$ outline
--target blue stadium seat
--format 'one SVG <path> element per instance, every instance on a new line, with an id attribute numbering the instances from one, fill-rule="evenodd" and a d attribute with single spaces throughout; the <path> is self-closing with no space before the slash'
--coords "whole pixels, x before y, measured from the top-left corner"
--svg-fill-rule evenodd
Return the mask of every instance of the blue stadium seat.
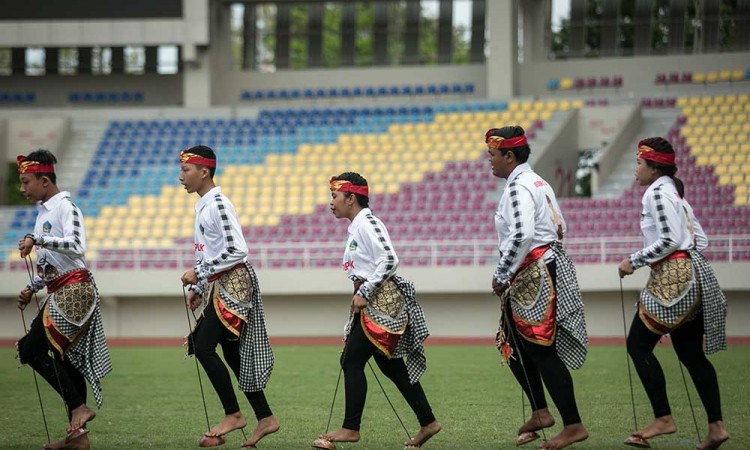
<path id="1" fill-rule="evenodd" d="M 247 90 L 243 90 L 240 96 L 241 100 L 246 101 L 250 101 L 252 98 L 252 94 Z"/>
<path id="2" fill-rule="evenodd" d="M 555 78 L 550 78 L 548 82 L 548 90 L 553 91 L 554 91 L 558 90 L 560 85 L 559 83 L 559 79 Z"/>
<path id="3" fill-rule="evenodd" d="M 464 93 L 467 94 L 473 94 L 475 91 L 475 85 L 472 83 L 466 83 L 464 86 Z"/>
<path id="4" fill-rule="evenodd" d="M 77 92 L 70 92 L 68 95 L 68 101 L 72 103 L 77 103 L 80 99 L 79 93 Z"/>

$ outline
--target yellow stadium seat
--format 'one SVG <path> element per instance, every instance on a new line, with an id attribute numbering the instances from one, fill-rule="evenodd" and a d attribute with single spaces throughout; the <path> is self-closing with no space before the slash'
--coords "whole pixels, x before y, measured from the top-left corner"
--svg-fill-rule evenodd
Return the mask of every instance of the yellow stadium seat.
<path id="1" fill-rule="evenodd" d="M 707 78 L 705 73 L 701 72 L 694 72 L 692 78 L 693 83 L 705 83 Z"/>
<path id="2" fill-rule="evenodd" d="M 737 96 L 738 102 L 738 103 L 745 104 L 749 102 L 750 102 L 750 95 L 746 94 L 740 94 Z"/>
<path id="3" fill-rule="evenodd" d="M 534 105 L 533 102 L 529 101 L 523 101 L 520 106 L 521 106 L 521 110 L 526 111 L 530 111 L 532 110 Z"/>
<path id="4" fill-rule="evenodd" d="M 695 151 L 695 149 L 699 144 L 699 140 L 697 136 L 691 136 L 686 138 L 686 144 L 694 149 L 692 150 Z"/>
<path id="5" fill-rule="evenodd" d="M 744 206 L 748 204 L 748 200 L 747 196 L 737 196 L 735 200 L 735 204 L 739 206 Z"/>
<path id="6" fill-rule="evenodd" d="M 746 196 L 748 192 L 748 186 L 744 184 L 739 184 L 741 185 L 736 186 L 735 191 L 735 195 L 739 195 Z"/>
<path id="7" fill-rule="evenodd" d="M 728 174 L 733 175 L 740 174 L 741 170 L 740 166 L 735 164 L 730 164 L 732 163 L 731 158 L 732 155 L 724 155 L 730 157 L 730 160 L 728 164 L 727 162 L 727 172 Z M 722 157 L 722 162 L 724 161 L 724 157 Z"/>
<path id="8" fill-rule="evenodd" d="M 698 96 L 691 96 L 689 99 L 689 104 L 695 106 L 697 106 L 701 104 L 702 102 L 702 97 Z"/>
<path id="9" fill-rule="evenodd" d="M 732 165 L 732 166 L 729 167 L 737 167 L 733 165 L 731 164 L 733 164 L 735 159 L 733 154 L 723 154 L 721 158 L 721 164 L 726 165 Z"/>
<path id="10" fill-rule="evenodd" d="M 745 71 L 738 69 L 731 71 L 731 75 L 730 77 L 731 81 L 743 81 L 745 78 Z"/>
<path id="11" fill-rule="evenodd" d="M 698 138 L 700 145 L 708 145 L 713 144 L 712 140 L 712 136 L 708 135 L 701 135 L 703 136 L 699 136 Z"/>
<path id="12" fill-rule="evenodd" d="M 731 176 L 727 174 L 720 174 L 719 177 L 718 183 L 723 186 L 731 184 Z"/>
<path id="13" fill-rule="evenodd" d="M 706 113 L 713 116 L 714 115 L 718 114 L 719 111 L 717 106 L 715 105 L 708 105 L 706 109 Z"/>
<path id="14" fill-rule="evenodd" d="M 726 144 L 733 144 L 737 142 L 737 136 L 734 134 L 725 134 L 727 135 L 723 135 L 723 142 Z"/>
<path id="15" fill-rule="evenodd" d="M 709 155 L 709 162 L 711 165 L 718 166 L 721 164 L 721 155 L 715 154 L 716 153 Z M 718 173 L 719 167 L 717 167 L 717 172 L 715 173 Z"/>
<path id="16" fill-rule="evenodd" d="M 731 183 L 735 185 L 741 184 L 744 183 L 745 179 L 745 175 L 740 173 L 741 174 L 735 174 L 731 176 Z"/>
<path id="17" fill-rule="evenodd" d="M 702 166 L 708 165 L 709 163 L 709 157 L 706 155 L 701 155 L 696 158 L 696 164 Z"/>
<path id="18" fill-rule="evenodd" d="M 682 108 L 688 105 L 689 99 L 685 97 L 681 97 L 676 100 L 676 105 L 681 108 Z"/>
<path id="19" fill-rule="evenodd" d="M 731 112 L 731 105 L 729 104 L 723 104 L 719 106 L 719 112 L 723 115 L 727 114 Z"/>
<path id="20" fill-rule="evenodd" d="M 697 118 L 695 116 L 695 110 L 693 106 L 685 106 L 682 111 L 684 115 L 688 116 L 688 119 L 695 119 L 697 122 Z"/>
<path id="21" fill-rule="evenodd" d="M 576 99 L 572 101 L 572 107 L 576 109 L 580 109 L 584 104 L 583 100 L 579 99 Z"/>
<path id="22" fill-rule="evenodd" d="M 705 82 L 708 83 L 716 83 L 719 79 L 719 74 L 716 72 L 710 72 L 706 74 Z"/>
<path id="23" fill-rule="evenodd" d="M 572 88 L 574 84 L 574 82 L 572 78 L 567 77 L 560 79 L 560 83 L 559 86 L 561 90 L 567 90 Z"/>

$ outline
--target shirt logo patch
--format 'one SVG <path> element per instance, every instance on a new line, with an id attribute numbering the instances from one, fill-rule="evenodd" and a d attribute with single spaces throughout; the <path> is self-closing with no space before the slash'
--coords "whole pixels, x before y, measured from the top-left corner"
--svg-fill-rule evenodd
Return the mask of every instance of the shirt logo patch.
<path id="1" fill-rule="evenodd" d="M 349 244 L 349 251 L 356 251 L 358 247 L 358 243 L 354 240 L 352 240 Z"/>
<path id="2" fill-rule="evenodd" d="M 50 222 L 48 221 L 46 221 L 43 225 L 43 230 L 45 233 L 49 233 L 51 230 L 52 226 Z"/>

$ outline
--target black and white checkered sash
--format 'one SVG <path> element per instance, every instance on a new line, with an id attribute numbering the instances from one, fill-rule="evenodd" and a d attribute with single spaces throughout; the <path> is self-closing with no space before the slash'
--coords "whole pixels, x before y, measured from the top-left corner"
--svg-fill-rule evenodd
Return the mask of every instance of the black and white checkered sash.
<path id="1" fill-rule="evenodd" d="M 577 279 L 576 270 L 574 265 L 567 255 L 559 241 L 555 241 L 550 245 L 554 253 L 556 264 L 556 281 L 557 309 L 556 313 L 557 329 L 556 346 L 558 354 L 568 368 L 575 369 L 582 367 L 587 355 L 588 341 L 583 302 Z"/>
<path id="2" fill-rule="evenodd" d="M 100 305 L 100 298 L 92 275 L 88 273 L 89 280 L 84 287 L 73 284 L 62 287 L 47 296 L 43 309 L 52 321 L 56 330 L 74 341 L 70 347 L 65 350 L 64 357 L 68 359 L 74 368 L 79 371 L 90 384 L 98 407 L 102 405 L 101 380 L 112 370 L 111 361 L 105 337 Z M 93 298 L 81 298 L 77 300 L 81 308 L 73 307 L 66 303 L 74 301 L 72 296 L 78 292 L 86 297 L 91 296 Z"/>
<path id="3" fill-rule="evenodd" d="M 244 392 L 255 392 L 264 390 L 273 370 L 274 358 L 266 329 L 266 317 L 263 311 L 263 300 L 260 293 L 260 285 L 252 265 L 246 262 L 239 269 L 246 272 L 249 279 L 248 287 L 244 289 L 237 289 L 229 284 L 231 278 L 227 278 L 223 284 L 222 278 L 214 282 L 216 291 L 221 299 L 228 308 L 244 316 L 246 320 L 240 334 L 240 364 L 239 389 Z M 239 296 L 244 292 L 244 297 Z"/>
<path id="4" fill-rule="evenodd" d="M 426 357 L 424 352 L 423 343 L 429 334 L 422 306 L 416 301 L 416 292 L 412 282 L 402 277 L 395 275 L 385 282 L 393 282 L 401 293 L 404 301 L 404 306 L 395 318 L 373 309 L 368 302 L 368 316 L 381 327 L 392 330 L 402 330 L 406 327 L 400 337 L 395 351 L 391 358 L 403 358 L 412 384 L 417 383 L 426 370 Z M 347 338 L 352 326 L 352 318 L 351 316 L 345 330 L 345 339 Z"/>
<path id="5" fill-rule="evenodd" d="M 711 354 L 727 348 L 726 337 L 726 322 L 727 308 L 726 299 L 721 289 L 711 266 L 702 254 L 696 250 L 688 250 L 695 271 L 703 309 L 704 331 L 705 335 L 704 350 L 705 354 Z"/>

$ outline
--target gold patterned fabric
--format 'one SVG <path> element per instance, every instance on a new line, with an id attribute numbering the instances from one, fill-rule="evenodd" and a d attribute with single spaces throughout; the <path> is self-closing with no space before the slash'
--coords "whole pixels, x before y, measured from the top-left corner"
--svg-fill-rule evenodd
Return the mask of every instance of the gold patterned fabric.
<path id="1" fill-rule="evenodd" d="M 249 273 L 244 265 L 238 265 L 238 266 L 230 270 L 219 278 L 218 283 L 221 290 L 233 300 L 240 303 L 247 303 L 252 296 L 253 292 L 253 286 L 251 282 Z"/>
<path id="2" fill-rule="evenodd" d="M 371 307 L 377 311 L 392 318 L 396 318 L 404 307 L 404 298 L 402 292 L 398 288 L 395 282 L 391 278 L 385 282 L 374 292 L 369 301 Z"/>
<path id="3" fill-rule="evenodd" d="M 86 322 L 89 318 L 94 309 L 96 302 L 97 295 L 95 286 L 93 282 L 83 282 L 65 285 L 53 293 L 58 312 L 68 321 L 75 325 L 80 326 Z"/>
<path id="4" fill-rule="evenodd" d="M 664 261 L 652 268 L 650 277 L 646 287 L 647 290 L 654 298 L 665 306 L 671 306 L 683 298 L 693 284 L 694 276 L 692 264 L 690 258 L 677 258 Z"/>
<path id="5" fill-rule="evenodd" d="M 514 279 L 509 289 L 510 297 L 518 304 L 525 308 L 529 308 L 536 302 L 542 287 L 542 279 L 543 273 L 537 260 L 521 270 Z"/>

